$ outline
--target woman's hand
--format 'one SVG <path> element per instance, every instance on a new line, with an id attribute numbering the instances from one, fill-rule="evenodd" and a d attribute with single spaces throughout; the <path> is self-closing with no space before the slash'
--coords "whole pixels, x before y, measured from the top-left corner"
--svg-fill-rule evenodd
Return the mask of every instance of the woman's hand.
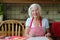
<path id="1" fill-rule="evenodd" d="M 46 37 L 50 37 L 52 35 L 48 32 L 49 33 L 45 34 Z"/>

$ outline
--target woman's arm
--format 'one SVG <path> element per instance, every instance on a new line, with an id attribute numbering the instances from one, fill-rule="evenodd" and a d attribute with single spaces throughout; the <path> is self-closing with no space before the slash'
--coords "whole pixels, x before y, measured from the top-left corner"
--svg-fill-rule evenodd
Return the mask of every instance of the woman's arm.
<path id="1" fill-rule="evenodd" d="M 47 33 L 50 33 L 50 29 L 48 27 L 46 30 Z"/>
<path id="2" fill-rule="evenodd" d="M 45 22 L 46 32 L 45 36 L 51 36 L 50 29 L 49 23 L 48 19 L 45 19 Z"/>
<path id="3" fill-rule="evenodd" d="M 45 36 L 50 37 L 51 35 L 49 27 L 47 30 L 46 28 L 46 32 Z"/>
<path id="4" fill-rule="evenodd" d="M 29 34 L 29 27 L 26 27 L 25 30 L 25 36 L 28 36 Z"/>

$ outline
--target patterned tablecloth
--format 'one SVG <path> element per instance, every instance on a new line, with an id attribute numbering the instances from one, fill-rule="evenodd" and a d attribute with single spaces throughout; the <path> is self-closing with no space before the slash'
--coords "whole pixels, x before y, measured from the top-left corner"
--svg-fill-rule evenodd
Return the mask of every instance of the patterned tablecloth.
<path id="1" fill-rule="evenodd" d="M 26 40 L 50 40 L 46 37 L 31 37 Z"/>
<path id="2" fill-rule="evenodd" d="M 25 37 L 20 37 L 15 36 L 11 37 L 5 37 L 4 39 L 0 39 L 1 40 L 52 40 L 50 38 L 44 37 L 31 37 L 29 38 Z"/>

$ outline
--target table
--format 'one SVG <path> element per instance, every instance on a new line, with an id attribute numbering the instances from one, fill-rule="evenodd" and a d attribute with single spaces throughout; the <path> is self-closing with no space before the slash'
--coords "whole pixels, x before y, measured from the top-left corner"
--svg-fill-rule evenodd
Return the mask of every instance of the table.
<path id="1" fill-rule="evenodd" d="M 31 38 L 27 38 L 27 40 L 53 40 L 51 38 L 47 37 L 29 37 Z M 7 37 L 3 39 L 0 39 L 1 40 L 10 40 L 9 37 Z"/>
<path id="2" fill-rule="evenodd" d="M 26 40 L 52 40 L 52 38 L 48 37 L 31 37 Z"/>

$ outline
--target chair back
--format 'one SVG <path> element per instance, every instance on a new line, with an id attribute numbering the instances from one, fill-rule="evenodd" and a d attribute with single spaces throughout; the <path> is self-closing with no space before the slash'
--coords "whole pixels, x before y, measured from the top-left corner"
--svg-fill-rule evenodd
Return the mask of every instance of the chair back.
<path id="1" fill-rule="evenodd" d="M 23 36 L 24 34 L 24 25 L 22 24 L 23 23 L 17 20 L 7 20 L 2 22 L 1 21 L 0 28 L 1 26 L 2 35 L 15 36 Z"/>

